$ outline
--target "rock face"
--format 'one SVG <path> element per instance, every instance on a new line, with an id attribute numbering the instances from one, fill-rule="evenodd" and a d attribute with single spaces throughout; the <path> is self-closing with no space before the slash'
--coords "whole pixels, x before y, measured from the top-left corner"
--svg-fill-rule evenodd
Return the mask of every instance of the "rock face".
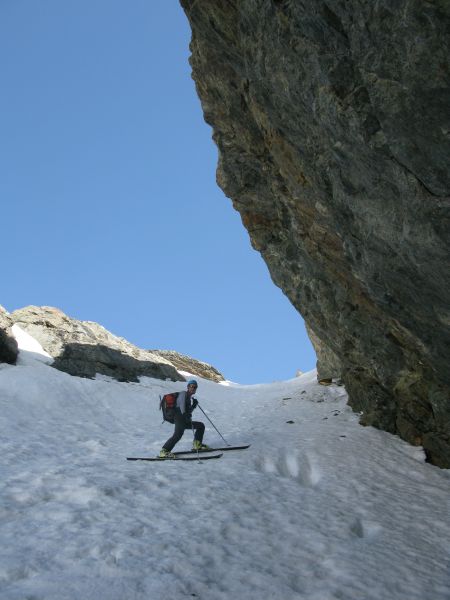
<path id="1" fill-rule="evenodd" d="M 220 382 L 225 380 L 224 376 L 219 371 L 209 364 L 192 358 L 186 355 L 170 350 L 149 350 L 153 353 L 166 359 L 180 371 L 184 371 L 203 378 L 216 382 Z"/>
<path id="2" fill-rule="evenodd" d="M 362 414 L 361 422 L 395 433 L 414 444 L 423 444 L 429 460 L 440 466 L 450 467 L 450 252 L 450 143 L 449 42 L 450 4 L 445 0 L 380 0 L 373 2 L 350 0 L 180 0 L 193 29 L 191 65 L 207 123 L 211 124 L 219 151 L 218 182 L 240 213 L 254 248 L 261 252 L 273 278 L 321 341 L 338 357 L 351 405 Z"/>
<path id="3" fill-rule="evenodd" d="M 120 381 L 138 381 L 140 376 L 145 376 L 182 382 L 184 379 L 170 362 L 152 352 L 139 349 L 122 338 L 115 336 L 97 323 L 72 319 L 56 308 L 30 306 L 11 313 L 12 320 L 39 342 L 42 346 L 55 360 L 52 366 L 75 376 L 94 378 L 97 373 L 110 376 Z"/>
<path id="4" fill-rule="evenodd" d="M 16 341 L 11 332 L 12 320 L 8 312 L 0 305 L 0 363 L 4 363 L 15 364 L 18 356 L 18 346 Z"/>
<path id="5" fill-rule="evenodd" d="M 319 382 L 326 380 L 340 379 L 341 377 L 342 368 L 339 360 L 335 353 L 319 339 L 317 335 L 313 332 L 309 326 L 307 326 L 307 332 L 316 353 L 317 359 L 316 367 L 317 369 L 317 378 Z"/>

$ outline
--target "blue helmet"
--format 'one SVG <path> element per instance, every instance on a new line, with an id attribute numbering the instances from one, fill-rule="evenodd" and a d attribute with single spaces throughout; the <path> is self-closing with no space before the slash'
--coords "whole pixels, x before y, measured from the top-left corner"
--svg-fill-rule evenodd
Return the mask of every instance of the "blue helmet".
<path id="1" fill-rule="evenodd" d="M 198 387 L 198 384 L 196 380 L 194 379 L 192 379 L 187 382 L 187 386 L 194 385 L 197 387 Z"/>

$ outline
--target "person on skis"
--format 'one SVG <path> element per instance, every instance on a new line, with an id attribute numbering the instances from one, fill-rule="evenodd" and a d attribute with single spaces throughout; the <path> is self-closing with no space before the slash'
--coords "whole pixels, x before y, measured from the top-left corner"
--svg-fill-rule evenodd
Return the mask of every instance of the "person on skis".
<path id="1" fill-rule="evenodd" d="M 178 394 L 174 418 L 174 423 L 175 427 L 173 435 L 165 442 L 159 454 L 160 458 L 173 458 L 175 455 L 171 452 L 174 447 L 182 437 L 186 429 L 191 429 L 195 432 L 193 446 L 193 450 L 209 450 L 210 448 L 202 442 L 205 430 L 205 426 L 203 422 L 197 421 L 192 421 L 192 412 L 198 406 L 198 401 L 193 397 L 198 387 L 197 381 L 193 379 L 187 382 L 187 391 L 182 391 Z"/>

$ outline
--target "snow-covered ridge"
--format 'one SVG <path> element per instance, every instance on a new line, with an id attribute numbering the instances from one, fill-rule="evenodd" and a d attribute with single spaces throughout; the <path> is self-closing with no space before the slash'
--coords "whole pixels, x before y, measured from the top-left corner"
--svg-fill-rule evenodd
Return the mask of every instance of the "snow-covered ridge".
<path id="1" fill-rule="evenodd" d="M 218 460 L 195 463 L 129 463 L 125 456 L 156 454 L 173 429 L 161 421 L 158 395 L 186 385 L 147 378 L 135 383 L 75 378 L 48 366 L 33 346 L 23 351 L 18 366 L 0 365 L 1 470 L 0 515 L 0 598 L 7 600 L 128 600 L 199 599 L 362 600 L 447 600 L 450 581 L 448 568 L 450 529 L 448 514 L 449 473 L 425 463 L 423 452 L 382 431 L 358 426 L 357 417 L 347 406 L 344 388 L 318 386 L 314 372 L 286 382 L 255 386 L 223 385 L 201 379 L 197 396 L 203 409 L 229 443 L 252 443 L 247 451 L 226 453 Z M 224 444 L 198 409 L 194 416 L 206 422 L 206 443 Z M 192 436 L 188 431 L 176 449 L 189 448 Z"/>
<path id="2" fill-rule="evenodd" d="M 54 358 L 53 367 L 73 375 L 92 378 L 99 374 L 107 375 L 121 381 L 138 381 L 140 376 L 148 376 L 176 381 L 182 379 L 174 366 L 164 358 L 134 345 L 123 338 L 113 334 L 97 323 L 90 321 L 81 321 L 64 314 L 60 309 L 44 306 L 40 307 L 29 306 L 12 312 L 10 316 L 14 323 L 37 340 L 46 352 Z"/>
<path id="3" fill-rule="evenodd" d="M 15 324 L 15 330 L 22 339 L 25 332 L 33 337 L 40 345 L 45 353 L 54 359 L 53 366 L 72 375 L 93 378 L 100 374 L 115 378 L 119 381 L 139 381 L 139 377 L 146 376 L 175 381 L 183 380 L 179 373 L 180 369 L 187 369 L 200 376 L 217 381 L 224 379 L 222 375 L 210 365 L 172 351 L 151 350 L 139 348 L 122 337 L 115 335 L 99 324 L 91 321 L 81 321 L 64 314 L 60 309 L 44 306 L 40 307 L 29 306 L 12 312 L 8 319 Z"/>

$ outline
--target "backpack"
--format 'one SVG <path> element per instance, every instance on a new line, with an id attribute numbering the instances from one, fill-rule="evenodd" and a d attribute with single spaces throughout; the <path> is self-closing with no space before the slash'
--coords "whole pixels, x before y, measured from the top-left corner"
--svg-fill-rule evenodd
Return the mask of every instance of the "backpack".
<path id="1" fill-rule="evenodd" d="M 163 416 L 163 421 L 167 421 L 173 424 L 175 420 L 174 418 L 175 414 L 175 410 L 177 405 L 177 400 L 179 393 L 178 391 L 173 393 L 165 394 L 161 399 L 160 395 L 160 410 L 162 410 Z"/>

